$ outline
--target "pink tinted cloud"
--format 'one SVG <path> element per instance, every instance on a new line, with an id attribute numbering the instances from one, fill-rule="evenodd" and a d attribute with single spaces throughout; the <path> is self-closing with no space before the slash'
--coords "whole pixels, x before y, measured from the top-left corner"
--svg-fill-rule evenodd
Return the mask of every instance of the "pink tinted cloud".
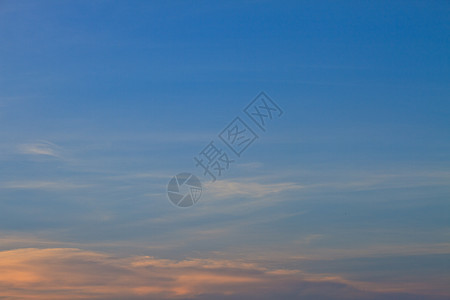
<path id="1" fill-rule="evenodd" d="M 58 248 L 46 249 L 26 248 L 0 252 L 0 295 L 9 299 L 419 299 L 412 295 L 380 293 L 365 291 L 339 277 L 331 277 L 307 274 L 297 270 L 270 269 L 257 264 L 229 260 L 193 259 L 179 261 L 149 257 L 117 257 L 101 253 L 71 248 Z M 446 299 L 444 298 L 420 298 L 424 299 Z"/>

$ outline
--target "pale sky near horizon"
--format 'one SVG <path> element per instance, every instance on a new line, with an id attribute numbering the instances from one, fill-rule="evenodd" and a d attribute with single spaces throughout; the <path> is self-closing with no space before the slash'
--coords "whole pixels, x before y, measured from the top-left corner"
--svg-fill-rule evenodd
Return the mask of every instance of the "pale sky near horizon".
<path id="1" fill-rule="evenodd" d="M 24 1 L 0 0 L 0 299 L 262 299 L 449 299 L 450 271 L 450 1 Z M 194 157 L 212 141 L 226 149 L 217 136 L 238 115 L 259 135 L 240 157 L 231 156 L 235 161 L 214 183 L 195 165 Z M 203 195 L 194 207 L 178 209 L 168 201 L 166 187 L 172 176 L 182 172 L 195 173 L 203 184 Z M 264 133 L 242 111 L 263 90 L 285 113 L 269 122 Z"/>

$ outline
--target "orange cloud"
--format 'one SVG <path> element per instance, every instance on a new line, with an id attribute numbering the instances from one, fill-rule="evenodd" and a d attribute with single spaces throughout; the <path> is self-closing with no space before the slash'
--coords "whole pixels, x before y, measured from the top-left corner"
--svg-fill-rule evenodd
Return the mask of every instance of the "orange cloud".
<path id="1" fill-rule="evenodd" d="M 120 258 L 101 253 L 71 248 L 63 248 L 45 249 L 27 248 L 0 252 L 0 296 L 9 299 L 274 299 L 373 299 L 374 293 L 361 291 L 338 277 L 311 276 L 297 270 L 269 269 L 256 264 L 228 260 L 192 259 L 179 261 L 149 257 L 130 257 Z M 393 298 L 375 298 L 379 299 L 395 299 Z"/>

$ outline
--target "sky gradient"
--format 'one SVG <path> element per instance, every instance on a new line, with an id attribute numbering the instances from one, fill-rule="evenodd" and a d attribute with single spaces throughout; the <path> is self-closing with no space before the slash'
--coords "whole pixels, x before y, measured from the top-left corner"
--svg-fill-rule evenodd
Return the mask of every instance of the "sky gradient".
<path id="1" fill-rule="evenodd" d="M 450 18 L 450 1 L 24 1 L 0 0 L 0 299 L 359 299 L 443 300 L 450 298 Z M 194 157 L 212 141 L 226 149 L 218 134 L 239 115 L 259 137 L 240 157 L 228 153 L 236 161 L 213 183 L 195 164 Z M 185 210 L 172 206 L 165 191 L 171 177 L 182 172 L 194 173 L 203 183 L 203 195 L 196 205 Z M 263 90 L 285 112 L 269 122 L 264 133 L 242 111 Z"/>

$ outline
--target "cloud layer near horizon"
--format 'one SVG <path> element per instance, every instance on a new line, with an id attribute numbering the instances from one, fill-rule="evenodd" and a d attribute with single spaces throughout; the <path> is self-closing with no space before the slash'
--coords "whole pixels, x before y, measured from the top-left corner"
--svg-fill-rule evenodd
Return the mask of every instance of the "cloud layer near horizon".
<path id="1" fill-rule="evenodd" d="M 108 254 L 71 248 L 50 248 L 44 249 L 24 248 L 0 252 L 0 294 L 7 299 L 243 299 L 270 299 L 277 298 L 302 299 L 420 299 L 445 299 L 443 298 L 408 294 L 365 291 L 357 285 L 337 276 L 317 275 L 308 274 L 299 270 L 271 269 L 258 264 L 227 260 L 203 259 L 188 259 L 179 261 L 145 256 L 125 257 L 115 257 Z"/>

